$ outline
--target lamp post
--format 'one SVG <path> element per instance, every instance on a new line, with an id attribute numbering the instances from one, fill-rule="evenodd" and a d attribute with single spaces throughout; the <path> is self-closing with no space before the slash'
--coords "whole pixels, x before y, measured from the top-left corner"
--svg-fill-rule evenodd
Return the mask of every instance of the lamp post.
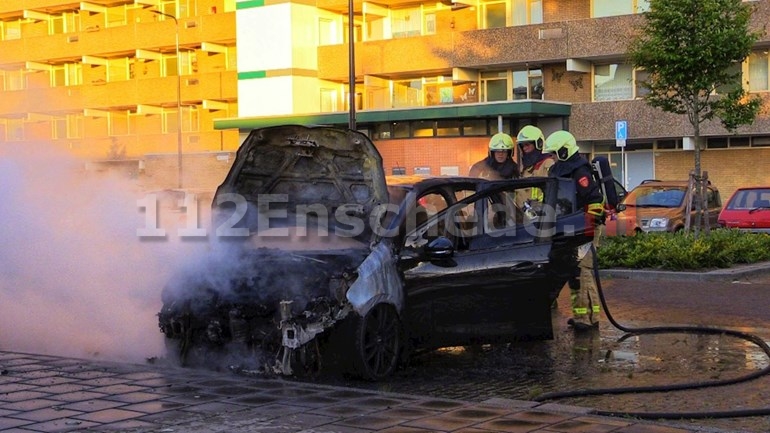
<path id="1" fill-rule="evenodd" d="M 177 135 L 177 154 L 178 176 L 178 188 L 181 189 L 183 185 L 182 144 L 182 131 L 181 78 L 181 62 L 179 42 L 179 23 L 177 18 L 173 15 L 156 10 L 150 10 L 152 13 L 173 19 L 175 24 L 175 46 L 176 58 L 177 80 Z"/>
<path id="2" fill-rule="evenodd" d="M 349 53 L 348 51 L 349 63 L 349 129 L 354 130 L 356 129 L 355 84 L 355 68 L 354 45 L 354 4 L 353 0 L 348 0 L 348 18 L 349 20 L 348 27 Z"/>

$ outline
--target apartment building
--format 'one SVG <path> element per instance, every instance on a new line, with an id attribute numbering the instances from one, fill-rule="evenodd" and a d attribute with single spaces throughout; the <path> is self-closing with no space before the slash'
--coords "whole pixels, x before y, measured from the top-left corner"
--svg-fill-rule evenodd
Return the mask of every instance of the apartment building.
<path id="1" fill-rule="evenodd" d="M 353 1 L 353 26 L 349 25 L 348 2 L 338 0 L 290 1 L 239 0 L 237 4 L 239 115 L 214 121 L 217 129 L 239 128 L 243 133 L 254 127 L 290 122 L 348 125 L 351 112 L 355 117 L 355 126 L 373 137 L 389 172 L 465 174 L 471 164 L 485 155 L 488 136 L 500 130 L 515 133 L 523 124 L 535 123 L 547 132 L 565 127 L 576 135 L 585 154 L 610 156 L 615 174 L 632 187 L 647 178 L 686 179 L 693 164 L 692 130 L 686 119 L 650 108 L 640 99 L 642 88 L 635 83 L 643 77 L 624 60 L 627 44 L 650 4 L 643 0 L 463 0 L 432 2 L 395 0 Z M 768 51 L 770 35 L 765 34 L 742 67 L 745 86 L 769 102 L 756 122 L 729 135 L 717 122 L 702 125 L 703 168 L 726 194 L 739 185 L 770 182 L 770 102 L 768 82 Z M 756 8 L 752 25 L 761 29 L 770 19 L 770 0 L 751 1 Z M 625 121 L 627 135 L 624 148 L 618 147 L 615 127 Z M 349 110 L 351 72 L 355 78 L 355 109 Z M 354 68 L 350 69 L 348 38 L 352 32 Z"/>
<path id="2" fill-rule="evenodd" d="M 119 167 L 128 174 L 139 176 L 149 165 L 175 178 L 179 154 L 183 153 L 193 163 L 197 155 L 235 150 L 239 144 L 237 132 L 214 129 L 214 119 L 237 116 L 237 87 L 235 5 L 233 0 L 15 0 L 0 2 L 0 144 L 32 146 L 48 143 L 88 162 L 90 168 Z M 187 183 L 194 185 L 204 166 L 186 171 Z"/>
<path id="3" fill-rule="evenodd" d="M 349 23 L 349 2 L 338 0 L 293 1 L 275 0 L 17 0 L 0 2 L 0 143 L 30 145 L 46 142 L 88 161 L 89 167 L 119 166 L 143 179 L 146 187 L 212 188 L 222 178 L 243 135 L 251 128 L 279 123 L 349 125 L 352 113 L 356 128 L 366 132 L 380 149 L 388 173 L 466 174 L 470 165 L 485 155 L 488 137 L 499 130 L 515 133 L 523 124 L 535 123 L 547 132 L 565 127 L 576 135 L 585 154 L 609 156 L 616 174 L 632 187 L 645 178 L 685 179 L 693 163 L 692 129 L 686 119 L 649 108 L 640 98 L 639 73 L 624 61 L 625 47 L 649 4 L 644 0 L 445 0 L 434 2 L 395 0 L 353 1 L 353 23 Z M 740 185 L 770 183 L 770 102 L 755 123 L 729 135 L 717 122 L 703 125 L 703 168 L 726 195 Z M 768 57 L 770 38 L 766 33 L 742 67 L 746 88 L 770 101 Z M 753 25 L 760 29 L 770 19 L 770 0 L 756 0 Z M 627 134 L 624 148 L 616 145 L 617 122 L 625 122 Z M 349 89 L 351 73 L 356 84 L 353 93 Z M 353 51 L 347 43 L 352 32 Z"/>

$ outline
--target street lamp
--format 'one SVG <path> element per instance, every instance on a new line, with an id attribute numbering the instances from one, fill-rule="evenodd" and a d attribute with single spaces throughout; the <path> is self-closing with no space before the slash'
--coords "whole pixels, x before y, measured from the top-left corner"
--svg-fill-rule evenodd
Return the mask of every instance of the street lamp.
<path id="1" fill-rule="evenodd" d="M 354 19 L 353 0 L 348 0 L 348 32 L 349 48 L 348 52 L 349 62 L 349 129 L 354 130 L 356 129 L 356 124 L 355 91 L 355 69 L 354 46 Z"/>
<path id="2" fill-rule="evenodd" d="M 156 10 L 150 10 L 152 13 L 173 19 L 175 23 L 175 46 L 176 56 L 177 78 L 177 140 L 178 188 L 181 189 L 183 185 L 182 146 L 182 131 L 181 78 L 181 62 L 179 42 L 179 23 L 177 18 L 173 15 Z"/>

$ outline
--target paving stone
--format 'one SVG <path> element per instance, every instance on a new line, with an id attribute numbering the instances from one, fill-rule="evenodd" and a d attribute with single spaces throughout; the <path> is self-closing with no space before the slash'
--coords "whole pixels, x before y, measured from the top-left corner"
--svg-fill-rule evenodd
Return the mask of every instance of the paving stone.
<path id="1" fill-rule="evenodd" d="M 3 410 L 15 411 L 25 411 L 34 410 L 46 407 L 61 406 L 63 402 L 49 399 L 32 399 L 24 400 L 12 403 L 3 404 L 2 407 Z"/>
<path id="2" fill-rule="evenodd" d="M 478 420 L 473 420 L 465 418 L 460 418 L 444 414 L 437 416 L 417 419 L 404 423 L 404 425 L 423 428 L 434 429 L 438 431 L 452 431 L 479 423 Z"/>
<path id="3" fill-rule="evenodd" d="M 359 399 L 352 401 L 353 404 L 371 407 L 384 408 L 389 408 L 399 406 L 403 403 L 402 401 L 390 398 L 377 396 L 373 397 L 370 397 Z"/>
<path id="4" fill-rule="evenodd" d="M 93 422 L 106 423 L 110 423 L 145 416 L 146 414 L 138 412 L 124 410 L 116 408 L 112 408 L 94 412 L 81 414 L 75 417 L 75 418 Z"/>
<path id="5" fill-rule="evenodd" d="M 4 417 L 0 417 L 0 431 L 4 432 L 8 429 L 21 426 L 26 425 L 32 424 L 32 421 L 24 419 L 13 418 L 6 416 L 2 416 Z"/>
<path id="6" fill-rule="evenodd" d="M 154 400 L 162 399 L 167 397 L 167 395 L 155 393 L 145 392 L 133 392 L 125 394 L 113 395 L 105 398 L 118 402 L 127 403 L 136 403 Z"/>
<path id="7" fill-rule="evenodd" d="M 431 399 L 429 400 L 421 401 L 414 404 L 414 406 L 431 409 L 442 410 L 449 410 L 464 406 L 466 404 L 458 401 Z"/>
<path id="8" fill-rule="evenodd" d="M 377 430 L 395 426 L 408 420 L 404 418 L 387 416 L 376 413 L 369 413 L 343 419 L 339 421 L 335 422 L 335 424 L 355 427 L 367 428 Z"/>
<path id="9" fill-rule="evenodd" d="M 101 393 L 86 391 L 76 391 L 74 392 L 66 393 L 49 395 L 48 398 L 61 401 L 72 402 L 88 400 L 93 399 L 103 398 L 109 395 Z"/>
<path id="10" fill-rule="evenodd" d="M 149 414 L 178 409 L 185 407 L 186 405 L 181 403 L 161 400 L 155 400 L 140 403 L 127 405 L 122 407 L 123 409 L 133 411 Z"/>
<path id="11" fill-rule="evenodd" d="M 60 432 L 81 431 L 86 428 L 98 426 L 100 424 L 85 421 L 75 420 L 65 418 L 49 421 L 25 425 L 21 427 L 27 432 L 31 431 L 50 432 Z"/>
<path id="12" fill-rule="evenodd" d="M 50 395 L 44 392 L 26 390 L 24 391 L 20 391 L 4 393 L 0 394 L 0 402 L 14 402 L 31 399 L 40 398 L 44 398 Z"/>
<path id="13" fill-rule="evenodd" d="M 500 418 L 474 425 L 474 427 L 502 432 L 513 433 L 522 433 L 534 431 L 540 428 L 543 428 L 549 425 L 549 423 L 518 419 L 508 418 Z"/>
<path id="14" fill-rule="evenodd" d="M 53 407 L 48 407 L 35 410 L 20 412 L 13 415 L 12 417 L 31 421 L 41 422 L 70 417 L 81 414 L 82 412 L 72 410 L 52 408 Z"/>
<path id="15" fill-rule="evenodd" d="M 250 396 L 234 398 L 232 401 L 236 403 L 250 405 L 263 405 L 273 403 L 279 400 L 276 397 L 260 395 L 252 395 Z"/>
<path id="16" fill-rule="evenodd" d="M 30 380 L 24 380 L 23 383 L 28 384 L 39 386 L 45 386 L 45 387 L 67 383 L 75 382 L 78 379 L 69 378 L 60 376 L 55 372 L 49 372 L 55 374 L 47 377 L 42 377 Z"/>
<path id="17" fill-rule="evenodd" d="M 635 424 L 620 429 L 615 432 L 620 433 L 687 433 L 691 431 L 691 430 L 676 428 L 672 427 L 655 425 L 643 424 Z M 704 432 L 710 430 L 703 430 Z"/>
<path id="18" fill-rule="evenodd" d="M 188 406 L 185 410 L 189 410 L 193 411 L 197 413 L 228 413 L 241 411 L 246 409 L 247 407 L 242 405 L 227 403 L 218 401 L 214 401 L 193 406 Z"/>
<path id="19" fill-rule="evenodd" d="M 76 403 L 70 403 L 60 407 L 61 408 L 83 412 L 94 412 L 112 408 L 123 405 L 123 403 L 101 399 L 91 399 L 91 400 L 75 402 Z"/>
<path id="20" fill-rule="evenodd" d="M 246 387 L 240 386 L 219 386 L 221 387 L 211 388 L 206 391 L 208 391 L 215 394 L 229 396 L 242 396 L 255 394 L 257 391 L 253 388 Z"/>
<path id="21" fill-rule="evenodd" d="M 0 384 L 0 400 L 2 400 L 2 395 L 5 394 L 37 388 L 36 385 L 20 382 L 15 382 L 11 383 L 6 383 Z"/>
<path id="22" fill-rule="evenodd" d="M 61 384 L 55 385 L 45 387 L 45 391 L 49 393 L 56 394 L 63 394 L 82 391 L 86 390 L 91 388 L 91 387 L 74 383 L 65 383 Z"/>

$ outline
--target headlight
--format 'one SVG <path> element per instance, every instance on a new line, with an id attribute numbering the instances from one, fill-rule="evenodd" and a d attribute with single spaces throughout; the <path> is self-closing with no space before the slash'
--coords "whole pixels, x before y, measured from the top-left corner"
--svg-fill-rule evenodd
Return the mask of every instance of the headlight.
<path id="1" fill-rule="evenodd" d="M 667 218 L 653 218 L 650 220 L 649 227 L 652 228 L 666 228 L 668 225 L 669 219 Z"/>

